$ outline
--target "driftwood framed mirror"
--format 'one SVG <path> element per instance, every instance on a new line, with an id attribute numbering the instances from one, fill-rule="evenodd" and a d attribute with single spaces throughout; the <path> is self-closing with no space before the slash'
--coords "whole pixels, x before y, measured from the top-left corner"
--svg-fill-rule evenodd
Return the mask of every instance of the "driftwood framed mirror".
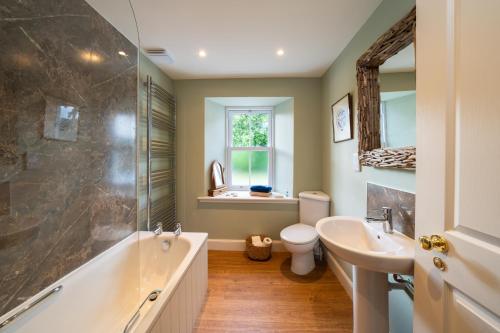
<path id="1" fill-rule="evenodd" d="M 394 147 L 384 147 L 381 142 L 381 93 L 379 83 L 379 67 L 392 57 L 411 45 L 415 46 L 416 11 L 414 7 L 409 14 L 398 22 L 380 37 L 376 41 L 357 61 L 358 111 L 358 135 L 359 141 L 358 146 L 360 163 L 365 166 L 407 169 L 416 169 L 416 149 L 414 144 Z"/>
<path id="2" fill-rule="evenodd" d="M 208 191 L 209 196 L 216 196 L 227 191 L 227 187 L 225 183 L 224 174 L 224 168 L 220 162 L 218 161 L 213 161 L 210 169 L 211 175 L 210 189 Z"/>

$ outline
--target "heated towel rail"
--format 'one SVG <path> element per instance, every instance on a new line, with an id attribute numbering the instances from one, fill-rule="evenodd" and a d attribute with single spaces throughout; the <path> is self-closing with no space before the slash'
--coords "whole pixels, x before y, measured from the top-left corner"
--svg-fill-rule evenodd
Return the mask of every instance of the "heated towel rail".
<path id="1" fill-rule="evenodd" d="M 175 151 L 176 111 L 176 107 L 175 98 L 163 88 L 153 82 L 152 78 L 148 75 L 146 84 L 147 110 L 147 230 L 151 232 L 160 222 L 165 230 L 170 231 L 174 231 L 176 222 L 175 175 L 176 156 Z"/>

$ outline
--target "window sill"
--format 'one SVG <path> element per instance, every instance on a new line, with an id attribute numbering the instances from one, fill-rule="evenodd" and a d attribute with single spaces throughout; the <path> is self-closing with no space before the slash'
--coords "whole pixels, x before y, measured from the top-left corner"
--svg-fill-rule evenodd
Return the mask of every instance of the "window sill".
<path id="1" fill-rule="evenodd" d="M 260 197 L 250 196 L 249 191 L 230 191 L 215 197 L 205 196 L 198 197 L 198 202 L 203 203 L 233 203 L 242 204 L 247 203 L 252 204 L 256 203 L 275 204 L 298 204 L 298 198 L 288 197 Z M 236 194 L 238 196 L 233 196 L 232 194 Z"/>

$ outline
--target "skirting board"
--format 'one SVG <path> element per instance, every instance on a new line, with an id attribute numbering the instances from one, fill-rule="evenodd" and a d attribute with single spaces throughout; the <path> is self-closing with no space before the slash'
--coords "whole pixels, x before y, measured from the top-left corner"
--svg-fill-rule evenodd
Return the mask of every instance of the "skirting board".
<path id="1" fill-rule="evenodd" d="M 241 252 L 245 251 L 245 240 L 223 239 L 208 239 L 208 250 L 229 251 L 241 251 Z M 273 240 L 272 252 L 287 252 L 287 251 L 281 241 Z"/>
<path id="2" fill-rule="evenodd" d="M 325 250 L 327 262 L 329 267 L 333 272 L 336 276 L 343 287 L 352 300 L 353 296 L 353 287 L 351 279 L 349 277 L 342 268 L 335 257 L 333 256 L 331 252 Z"/>

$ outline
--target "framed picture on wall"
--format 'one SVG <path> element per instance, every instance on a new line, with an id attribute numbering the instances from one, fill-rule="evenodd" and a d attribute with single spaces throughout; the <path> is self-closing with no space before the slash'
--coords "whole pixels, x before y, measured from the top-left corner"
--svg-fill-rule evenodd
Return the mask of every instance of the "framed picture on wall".
<path id="1" fill-rule="evenodd" d="M 332 119 L 333 129 L 333 140 L 335 143 L 344 141 L 349 140 L 353 138 L 352 125 L 352 99 L 349 93 L 331 106 Z"/>

